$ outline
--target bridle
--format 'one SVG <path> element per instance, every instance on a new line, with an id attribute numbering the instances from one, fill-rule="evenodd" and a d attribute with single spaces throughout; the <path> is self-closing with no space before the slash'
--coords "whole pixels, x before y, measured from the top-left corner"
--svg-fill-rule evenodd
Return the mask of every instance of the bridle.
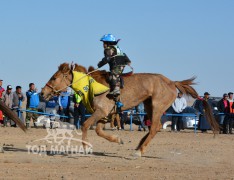
<path id="1" fill-rule="evenodd" d="M 60 95 L 61 90 L 66 89 L 66 88 L 71 86 L 73 84 L 71 83 L 70 82 L 67 78 L 68 77 L 68 73 L 63 73 L 63 77 L 61 81 L 62 82 L 60 83 L 65 82 L 66 86 L 65 87 L 60 89 L 56 89 L 56 86 L 53 86 L 47 82 L 46 85 L 48 87 L 52 89 L 52 92 L 49 94 L 53 96 L 56 95 Z M 68 82 L 70 83 L 67 83 Z"/>

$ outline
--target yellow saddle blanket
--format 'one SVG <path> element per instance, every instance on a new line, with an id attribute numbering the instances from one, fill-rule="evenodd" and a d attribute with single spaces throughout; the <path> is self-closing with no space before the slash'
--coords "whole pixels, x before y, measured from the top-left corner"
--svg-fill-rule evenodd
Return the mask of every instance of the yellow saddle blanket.
<path id="1" fill-rule="evenodd" d="M 95 81 L 92 77 L 81 72 L 73 71 L 73 76 L 72 89 L 82 98 L 82 102 L 86 108 L 89 113 L 93 113 L 94 111 L 91 106 L 92 103 L 95 95 L 99 95 L 108 91 L 109 89 L 109 88 Z"/>

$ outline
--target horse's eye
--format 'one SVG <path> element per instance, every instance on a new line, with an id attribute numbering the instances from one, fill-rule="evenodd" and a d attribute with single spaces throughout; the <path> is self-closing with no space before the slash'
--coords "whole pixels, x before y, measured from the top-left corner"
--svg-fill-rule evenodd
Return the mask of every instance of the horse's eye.
<path id="1" fill-rule="evenodd" d="M 56 80 L 55 76 L 54 78 L 53 76 L 51 80 Z"/>

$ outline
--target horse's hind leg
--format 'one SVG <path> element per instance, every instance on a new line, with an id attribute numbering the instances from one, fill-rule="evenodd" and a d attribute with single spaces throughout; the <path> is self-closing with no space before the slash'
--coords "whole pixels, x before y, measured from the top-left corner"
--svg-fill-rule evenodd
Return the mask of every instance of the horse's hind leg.
<path id="1" fill-rule="evenodd" d="M 103 130 L 104 124 L 105 126 L 105 121 L 101 120 L 100 119 L 97 123 L 96 131 L 97 135 L 106 139 L 111 142 L 115 142 L 121 144 L 123 144 L 123 140 L 122 142 L 121 138 L 117 137 L 113 135 L 110 135 L 104 132 Z"/>
<path id="2" fill-rule="evenodd" d="M 151 126 L 149 133 L 148 133 L 143 137 L 138 146 L 136 150 L 137 150 L 136 154 L 137 156 L 141 156 L 144 152 L 146 148 L 149 143 L 153 138 L 159 130 L 158 129 L 159 125 L 160 127 L 160 118 L 162 114 L 155 114 L 154 116 L 153 114 L 153 119 L 156 119 L 154 120 L 156 121 L 153 120 Z"/>
<path id="3" fill-rule="evenodd" d="M 148 101 L 144 102 L 148 116 L 152 122 L 151 127 L 149 133 L 146 134 L 141 140 L 137 148 L 135 149 L 137 150 L 136 154 L 137 156 L 141 156 L 144 152 L 146 148 L 149 143 L 159 130 L 160 124 L 160 120 L 164 110 L 162 106 L 158 103 L 160 102 L 153 104 L 149 99 Z M 154 105 L 152 107 L 152 104 Z M 157 106 L 157 111 L 156 109 Z"/>

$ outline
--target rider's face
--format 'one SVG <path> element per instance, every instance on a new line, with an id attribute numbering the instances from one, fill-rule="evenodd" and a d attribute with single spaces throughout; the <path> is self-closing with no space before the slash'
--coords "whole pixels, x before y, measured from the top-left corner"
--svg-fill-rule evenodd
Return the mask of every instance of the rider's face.
<path id="1" fill-rule="evenodd" d="M 105 42 L 103 42 L 103 47 L 104 49 L 108 47 L 107 43 Z"/>

